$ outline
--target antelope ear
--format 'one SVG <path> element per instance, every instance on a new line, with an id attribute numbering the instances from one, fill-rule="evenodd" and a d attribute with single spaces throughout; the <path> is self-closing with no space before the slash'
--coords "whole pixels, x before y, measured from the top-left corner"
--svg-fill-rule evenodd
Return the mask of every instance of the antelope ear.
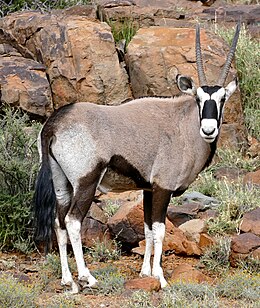
<path id="1" fill-rule="evenodd" d="M 234 93 L 238 85 L 238 78 L 236 78 L 228 84 L 225 88 L 226 92 L 226 101 L 228 100 L 230 96 Z"/>
<path id="2" fill-rule="evenodd" d="M 178 74 L 176 77 L 176 79 L 177 85 L 180 91 L 186 94 L 191 95 L 196 95 L 196 90 L 197 90 L 194 82 L 192 78 L 190 77 Z"/>

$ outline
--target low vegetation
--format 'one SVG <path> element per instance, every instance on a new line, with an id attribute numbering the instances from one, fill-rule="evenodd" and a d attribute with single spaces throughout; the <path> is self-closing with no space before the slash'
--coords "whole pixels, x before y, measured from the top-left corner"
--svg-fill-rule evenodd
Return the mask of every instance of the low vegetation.
<path id="1" fill-rule="evenodd" d="M 252 39 L 250 35 L 246 29 L 244 25 L 243 25 L 240 33 L 240 37 L 238 42 L 236 54 L 236 67 L 238 71 L 239 77 L 239 82 L 241 91 L 243 107 L 245 118 L 245 123 L 247 127 L 250 134 L 259 140 L 260 140 L 260 104 L 259 93 L 258 89 L 260 88 L 260 69 L 259 71 L 260 53 L 259 55 L 260 44 L 259 40 Z M 230 44 L 232 40 L 234 32 L 234 29 L 229 29 L 222 27 L 218 27 L 216 32 Z"/>
<path id="2" fill-rule="evenodd" d="M 38 295 L 38 291 L 35 287 L 31 286 L 26 286 L 21 283 L 19 283 L 17 279 L 9 275 L 4 274 L 0 276 L 0 307 L 5 308 L 11 307 L 14 308 L 32 308 L 36 307 L 35 303 Z"/>
<path id="3" fill-rule="evenodd" d="M 221 268 L 221 274 L 222 276 L 224 272 L 227 272 L 230 268 L 230 264 L 229 260 L 230 250 L 231 239 L 227 237 L 223 237 L 218 239 L 216 244 L 215 245 L 208 248 L 205 252 L 200 259 L 200 264 L 204 265 L 206 271 L 215 274 L 219 273 L 219 269 Z"/>
<path id="4" fill-rule="evenodd" d="M 191 185 L 187 191 L 198 191 L 207 196 L 213 197 L 219 201 L 219 205 L 216 208 L 218 215 L 216 218 L 208 220 L 208 230 L 209 234 L 223 236 L 233 234 L 237 232 L 241 219 L 245 213 L 258 207 L 259 206 L 260 192 L 258 187 L 252 186 L 244 185 L 242 181 L 242 175 L 233 181 L 223 177 L 221 180 L 216 179 L 215 174 L 218 169 L 225 168 L 236 170 L 238 175 L 246 172 L 258 170 L 260 166 L 258 157 L 254 158 L 244 157 L 241 153 L 234 150 L 226 149 L 218 149 L 216 155 L 215 159 L 213 164 L 199 175 L 197 180 Z M 182 204 L 182 196 L 176 200 L 175 198 L 171 199 L 173 204 Z"/>
<path id="5" fill-rule="evenodd" d="M 88 0 L 79 0 L 81 1 L 73 0 L 32 0 L 28 1 L 24 0 L 10 0 L 8 1 L 0 0 L 0 17 L 2 17 L 10 13 L 17 12 L 15 11 L 37 10 L 41 12 L 48 12 L 52 10 L 53 9 L 62 9 L 70 7 L 74 5 L 81 5 L 88 4 L 92 1 Z"/>
<path id="6" fill-rule="evenodd" d="M 170 308 L 181 308 L 185 307 L 189 308 L 198 307 L 210 308 L 221 307 L 255 307 L 259 307 L 260 301 L 259 290 L 260 292 L 259 282 L 259 278 L 250 276 L 248 273 L 240 272 L 233 275 L 228 275 L 224 277 L 217 283 L 213 285 L 207 284 L 190 283 L 179 281 L 173 283 L 168 286 L 160 296 L 155 296 L 152 294 L 147 292 L 141 291 L 134 292 L 132 296 L 127 303 L 127 307 L 135 307 L 137 308 L 142 307 L 161 308 L 165 307 Z"/>
<path id="7" fill-rule="evenodd" d="M 114 239 L 113 240 L 107 239 L 104 238 L 101 242 L 101 240 L 95 240 L 93 244 L 90 248 L 87 248 L 87 253 L 91 256 L 94 261 L 101 262 L 105 262 L 109 260 L 117 260 L 120 258 L 121 254 L 121 246 L 119 242 Z"/>
<path id="8" fill-rule="evenodd" d="M 0 117 L 0 185 L 1 189 L 0 194 L 0 251 L 6 249 L 10 250 L 15 248 L 25 253 L 31 250 L 33 244 L 31 238 L 32 233 L 31 230 L 31 208 L 33 192 L 36 174 L 38 169 L 38 154 L 36 145 L 36 141 L 39 129 L 39 124 L 29 121 L 29 116 L 17 110 L 12 110 L 9 108 L 4 108 Z"/>

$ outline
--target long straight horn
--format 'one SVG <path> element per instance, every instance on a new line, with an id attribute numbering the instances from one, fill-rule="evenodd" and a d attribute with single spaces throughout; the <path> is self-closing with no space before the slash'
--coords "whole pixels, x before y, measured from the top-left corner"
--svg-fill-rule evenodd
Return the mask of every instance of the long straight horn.
<path id="1" fill-rule="evenodd" d="M 196 59 L 197 67 L 199 82 L 200 86 L 203 86 L 207 84 L 207 82 L 203 67 L 202 55 L 201 53 L 200 36 L 200 28 L 199 24 L 197 24 L 196 29 Z"/>
<path id="2" fill-rule="evenodd" d="M 220 74 L 217 85 L 218 84 L 220 86 L 224 86 L 231 64 L 235 53 L 238 40 L 239 36 L 240 29 L 241 27 L 241 23 L 239 22 L 236 27 L 236 31 L 233 40 L 232 45 L 228 54 L 226 62 L 222 71 Z"/>

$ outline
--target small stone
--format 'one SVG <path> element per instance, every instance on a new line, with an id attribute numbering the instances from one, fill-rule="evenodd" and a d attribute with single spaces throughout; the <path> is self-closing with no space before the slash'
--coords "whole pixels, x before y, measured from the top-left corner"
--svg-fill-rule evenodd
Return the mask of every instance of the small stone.
<path id="1" fill-rule="evenodd" d="M 244 233 L 234 237 L 232 240 L 231 245 L 230 262 L 231 266 L 235 267 L 240 260 L 243 260 L 250 256 L 257 257 L 258 257 L 259 253 L 260 243 L 260 237 L 252 233 Z"/>
<path id="2" fill-rule="evenodd" d="M 256 208 L 256 209 L 251 211 L 244 214 L 242 221 L 240 225 L 240 230 L 243 232 L 247 233 L 249 232 L 254 234 L 260 236 L 260 208 Z"/>
<path id="3" fill-rule="evenodd" d="M 198 202 L 204 205 L 203 209 L 204 208 L 209 208 L 213 206 L 214 207 L 219 204 L 219 201 L 216 199 L 212 197 L 207 196 L 201 193 L 194 191 L 189 193 L 184 194 L 182 198 L 184 202 Z"/>
<path id="4" fill-rule="evenodd" d="M 200 238 L 200 234 L 206 231 L 206 224 L 204 220 L 198 219 L 194 219 L 189 221 L 188 221 L 178 227 L 180 228 L 178 229 L 182 230 L 189 240 L 192 240 L 196 242 L 197 243 L 199 243 Z"/>
<path id="5" fill-rule="evenodd" d="M 245 175 L 243 181 L 244 184 L 247 185 L 255 185 L 260 187 L 260 169 L 258 169 L 258 170 L 254 172 L 250 172 Z"/>
<path id="6" fill-rule="evenodd" d="M 198 244 L 201 249 L 204 249 L 208 247 L 212 246 L 217 242 L 214 239 L 207 234 L 205 233 L 201 233 L 200 235 L 200 239 Z"/>
<path id="7" fill-rule="evenodd" d="M 176 267 L 173 272 L 170 279 L 172 281 L 183 281 L 188 283 L 193 282 L 201 283 L 206 282 L 211 282 L 211 278 L 210 278 L 188 264 L 183 264 Z"/>
<path id="8" fill-rule="evenodd" d="M 160 289 L 161 288 L 159 280 L 152 277 L 146 277 L 142 278 L 138 278 L 127 281 L 126 281 L 124 285 L 125 289 L 138 290 L 142 290 L 147 291 L 149 292 L 154 291 L 158 292 Z"/>

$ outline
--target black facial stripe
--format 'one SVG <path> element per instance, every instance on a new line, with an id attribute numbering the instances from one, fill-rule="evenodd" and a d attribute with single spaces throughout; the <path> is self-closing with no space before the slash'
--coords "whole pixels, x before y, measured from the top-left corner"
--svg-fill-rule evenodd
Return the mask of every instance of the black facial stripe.
<path id="1" fill-rule="evenodd" d="M 207 100 L 206 102 L 205 100 L 204 106 L 202 112 L 202 119 L 214 119 L 218 120 L 218 112 L 216 102 L 213 100 Z"/>
<path id="2" fill-rule="evenodd" d="M 209 94 L 210 96 L 214 93 L 218 91 L 221 87 L 219 86 L 203 86 L 200 88 L 202 88 L 204 92 Z"/>

